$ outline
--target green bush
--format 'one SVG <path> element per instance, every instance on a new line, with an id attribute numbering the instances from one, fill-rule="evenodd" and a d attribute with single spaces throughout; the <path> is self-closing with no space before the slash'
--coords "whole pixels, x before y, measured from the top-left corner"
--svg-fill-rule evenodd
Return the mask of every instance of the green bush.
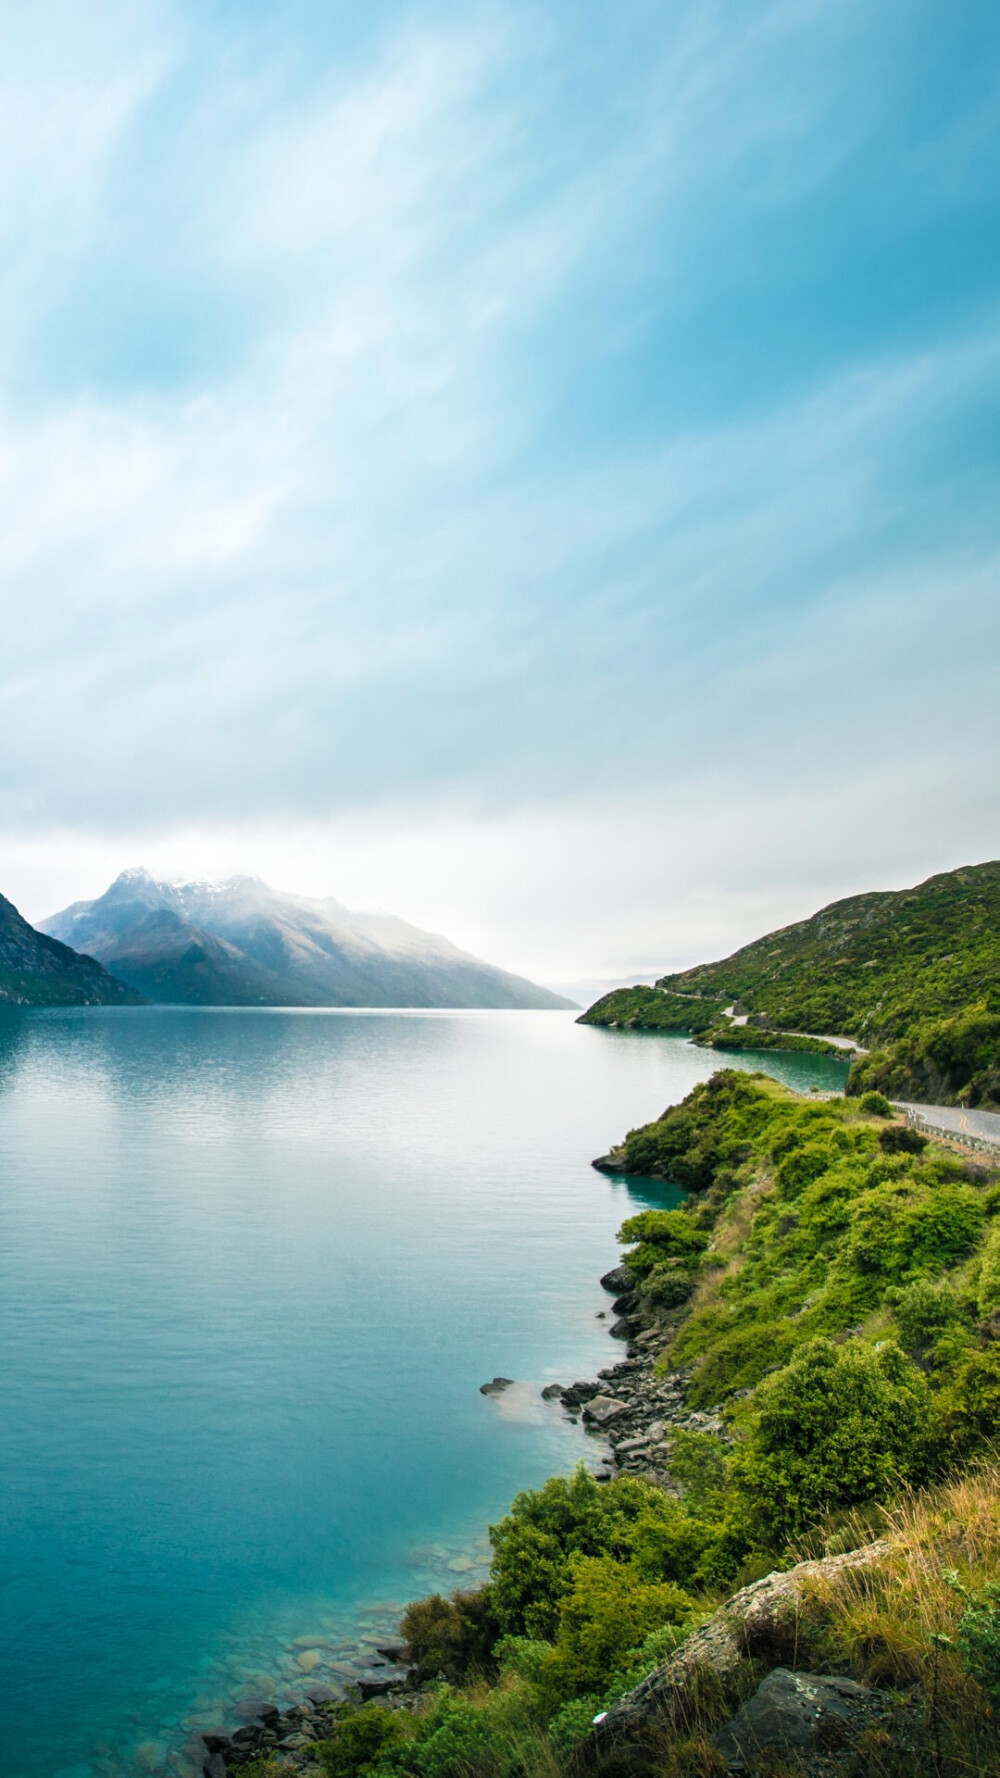
<path id="1" fill-rule="evenodd" d="M 654 1486 L 636 1478 L 621 1477 L 602 1485 L 581 1467 L 570 1477 L 553 1477 L 539 1490 L 518 1494 L 507 1516 L 489 1531 L 494 1550 L 489 1587 L 490 1608 L 502 1634 L 554 1641 L 557 1632 L 561 1602 L 574 1588 L 573 1558 L 610 1556 L 619 1562 L 631 1559 L 638 1527 L 659 1516 L 672 1524 L 678 1504 Z"/>
<path id="2" fill-rule="evenodd" d="M 894 1108 L 888 1098 L 883 1094 L 875 1090 L 869 1090 L 861 1095 L 858 1108 L 867 1115 L 887 1118 L 892 1116 Z"/>
<path id="3" fill-rule="evenodd" d="M 775 1181 L 783 1198 L 794 1198 L 828 1169 L 836 1157 L 829 1143 L 816 1141 L 791 1150 L 776 1168 Z"/>
<path id="4" fill-rule="evenodd" d="M 887 1154 L 898 1154 L 902 1153 L 921 1154 L 928 1145 L 928 1139 L 908 1124 L 892 1123 L 881 1130 L 878 1137 L 880 1149 Z"/>
<path id="5" fill-rule="evenodd" d="M 898 1294 L 893 1307 L 904 1345 L 908 1349 L 920 1350 L 929 1347 L 945 1328 L 962 1318 L 962 1307 L 954 1287 L 947 1282 L 933 1283 L 926 1278 L 920 1278 Z"/>
<path id="6" fill-rule="evenodd" d="M 356 1708 L 345 1708 L 334 1735 L 328 1740 L 318 1744 L 319 1755 L 327 1778 L 354 1778 L 370 1771 L 378 1764 L 383 1753 L 402 1738 L 402 1727 L 395 1714 L 372 1702 Z"/>
<path id="7" fill-rule="evenodd" d="M 969 1602 L 959 1622 L 956 1638 L 965 1670 L 981 1687 L 996 1712 L 1000 1713 L 1000 1583 L 987 1583 L 980 1594 L 969 1594 L 965 1588 L 960 1589 Z"/>
<path id="8" fill-rule="evenodd" d="M 447 1600 L 437 1593 L 410 1604 L 403 1615 L 400 1628 L 409 1661 L 415 1665 L 421 1678 L 443 1678 L 457 1682 L 471 1673 L 485 1671 L 491 1664 L 492 1646 L 497 1633 L 490 1609 L 490 1593 L 488 1587 L 470 1592 L 457 1591 Z"/>
<path id="9" fill-rule="evenodd" d="M 548 1679 L 557 1698 L 566 1699 L 603 1688 L 612 1673 L 626 1664 L 626 1657 L 652 1632 L 666 1625 L 680 1625 L 690 1620 L 695 1606 L 689 1594 L 671 1582 L 647 1582 L 634 1566 L 605 1558 L 578 1556 L 571 1561 L 572 1586 L 561 1602 L 555 1647 L 548 1666 Z"/>
<path id="10" fill-rule="evenodd" d="M 977 1304 L 980 1316 L 985 1317 L 1000 1305 L 1000 1227 L 994 1227 L 985 1243 L 980 1271 Z"/>
<path id="11" fill-rule="evenodd" d="M 694 1280 L 690 1273 L 684 1270 L 657 1263 L 642 1277 L 639 1286 L 641 1295 L 653 1306 L 666 1310 L 677 1308 L 689 1300 L 694 1288 Z"/>
<path id="12" fill-rule="evenodd" d="M 995 1347 L 970 1352 L 958 1367 L 948 1398 L 951 1406 L 954 1441 L 958 1455 L 970 1455 L 986 1444 L 992 1444 L 1000 1433 L 1000 1354 Z"/>
<path id="13" fill-rule="evenodd" d="M 617 1238 L 620 1243 L 637 1243 L 623 1256 L 630 1272 L 641 1280 L 668 1261 L 678 1262 L 682 1266 L 694 1267 L 707 1246 L 709 1238 L 685 1210 L 658 1211 L 648 1210 L 627 1219 L 619 1230 Z"/>
<path id="14" fill-rule="evenodd" d="M 774 1367 L 784 1363 L 795 1349 L 798 1339 L 796 1328 L 786 1320 L 737 1326 L 732 1332 L 717 1339 L 694 1372 L 688 1392 L 690 1403 L 696 1409 L 714 1405 L 738 1389 L 753 1387 Z"/>
<path id="15" fill-rule="evenodd" d="M 943 1185 L 929 1188 L 919 1184 L 905 1171 L 898 1178 L 885 1181 L 860 1196 L 852 1210 L 850 1232 L 845 1251 L 846 1263 L 859 1273 L 878 1276 L 889 1282 L 923 1271 L 938 1271 L 955 1265 L 975 1248 L 986 1216 L 981 1196 L 967 1186 Z M 901 1156 L 896 1164 L 905 1169 L 907 1160 Z"/>
<path id="16" fill-rule="evenodd" d="M 776 1548 L 827 1511 L 885 1497 L 900 1483 L 920 1477 L 926 1462 L 930 1409 L 927 1385 L 921 1373 L 895 1345 L 873 1350 L 858 1341 L 839 1347 L 820 1338 L 806 1347 L 784 1370 L 759 1387 L 757 1420 L 735 1461 L 737 1483 L 744 1489 L 752 1526 L 765 1543 Z"/>

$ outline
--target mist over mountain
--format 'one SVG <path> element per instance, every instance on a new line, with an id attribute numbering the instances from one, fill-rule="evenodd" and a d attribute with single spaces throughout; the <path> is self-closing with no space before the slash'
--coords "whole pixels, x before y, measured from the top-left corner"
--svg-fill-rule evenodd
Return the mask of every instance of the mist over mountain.
<path id="1" fill-rule="evenodd" d="M 427 933 L 392 916 L 353 912 L 333 898 L 315 900 L 276 891 L 255 877 L 237 876 L 222 882 L 164 883 L 142 868 L 124 871 L 97 900 L 76 902 L 40 924 L 42 931 L 101 960 L 109 971 L 152 1002 L 212 1005 L 386 1006 L 548 1009 L 572 1007 L 573 1002 L 466 953 L 440 935 Z"/>

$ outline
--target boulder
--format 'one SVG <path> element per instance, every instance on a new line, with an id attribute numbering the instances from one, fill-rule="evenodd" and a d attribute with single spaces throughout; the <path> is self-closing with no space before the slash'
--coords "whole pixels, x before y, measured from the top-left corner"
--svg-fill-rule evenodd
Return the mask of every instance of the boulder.
<path id="1" fill-rule="evenodd" d="M 479 1392 L 487 1396 L 497 1395 L 513 1385 L 513 1379 L 499 1376 L 480 1386 Z"/>
<path id="2" fill-rule="evenodd" d="M 576 1409 L 601 1393 L 600 1386 L 595 1382 L 580 1381 L 563 1390 L 562 1399 L 565 1407 L 572 1409 Z"/>
<path id="3" fill-rule="evenodd" d="M 753 1772 L 761 1762 L 772 1762 L 790 1754 L 800 1756 L 846 1753 L 862 1734 L 883 1725 L 892 1712 L 886 1696 L 846 1678 L 797 1672 L 781 1667 L 774 1669 L 732 1719 L 712 1737 L 712 1744 L 731 1773 Z"/>
<path id="4" fill-rule="evenodd" d="M 357 1682 L 357 1689 L 363 1702 L 387 1695 L 399 1689 L 402 1683 L 398 1677 L 392 1678 L 384 1678 L 373 1674 L 366 1677 L 360 1677 Z"/>
<path id="5" fill-rule="evenodd" d="M 565 1392 L 563 1386 L 553 1383 L 543 1387 L 541 1391 L 541 1398 L 546 1401 L 562 1399 Z"/>
<path id="6" fill-rule="evenodd" d="M 615 1397 L 596 1395 L 583 1407 L 583 1417 L 585 1421 L 603 1428 L 630 1410 L 627 1404 Z"/>
<path id="7" fill-rule="evenodd" d="M 617 1295 L 634 1288 L 633 1281 L 626 1265 L 620 1264 L 603 1275 L 600 1280 L 601 1286 L 612 1295 Z"/>
<path id="8" fill-rule="evenodd" d="M 876 1564 L 890 1555 L 892 1545 L 884 1538 L 853 1552 L 802 1563 L 784 1572 L 776 1571 L 736 1593 L 709 1620 L 691 1634 L 674 1654 L 611 1707 L 574 1754 L 571 1764 L 573 1772 L 584 1772 L 620 1741 L 644 1734 L 655 1723 L 683 1723 L 688 1700 L 707 1671 L 722 1688 L 734 1679 L 741 1664 L 749 1657 L 774 1659 L 774 1651 L 794 1642 L 796 1614 L 804 1592 L 817 1584 L 836 1583 L 838 1576 Z"/>

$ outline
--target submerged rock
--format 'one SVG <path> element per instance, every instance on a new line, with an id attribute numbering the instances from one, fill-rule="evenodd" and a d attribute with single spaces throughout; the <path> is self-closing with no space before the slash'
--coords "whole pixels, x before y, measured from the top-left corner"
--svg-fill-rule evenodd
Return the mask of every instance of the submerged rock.
<path id="1" fill-rule="evenodd" d="M 513 1379 L 499 1376 L 480 1386 L 479 1392 L 487 1396 L 497 1395 L 513 1385 Z"/>

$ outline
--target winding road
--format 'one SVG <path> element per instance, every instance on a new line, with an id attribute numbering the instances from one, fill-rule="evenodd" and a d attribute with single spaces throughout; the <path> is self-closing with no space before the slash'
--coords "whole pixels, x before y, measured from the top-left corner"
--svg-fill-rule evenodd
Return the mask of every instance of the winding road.
<path id="1" fill-rule="evenodd" d="M 903 1111 L 914 1114 L 917 1120 L 931 1128 L 953 1132 L 959 1140 L 964 1136 L 994 1145 L 1000 1150 L 1000 1113 L 976 1110 L 967 1110 L 961 1107 L 931 1105 L 908 1102 L 898 1102 Z"/>

